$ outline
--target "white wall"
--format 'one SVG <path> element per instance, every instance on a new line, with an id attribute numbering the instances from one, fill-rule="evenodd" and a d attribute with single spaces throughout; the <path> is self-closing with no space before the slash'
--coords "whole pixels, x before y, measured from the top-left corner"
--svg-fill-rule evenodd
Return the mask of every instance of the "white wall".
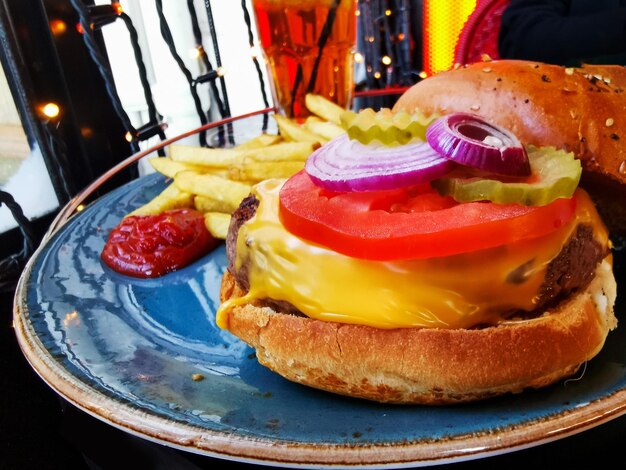
<path id="1" fill-rule="evenodd" d="M 0 124 L 21 125 L 20 120 L 3 70 L 0 64 Z"/>
<path id="2" fill-rule="evenodd" d="M 137 0 L 125 0 L 121 2 L 125 13 L 129 15 L 138 31 L 142 51 L 156 106 L 169 125 L 166 134 L 170 137 L 197 127 L 200 122 L 191 97 L 188 83 L 172 56 L 161 35 L 155 3 Z M 253 63 L 243 11 L 239 1 L 219 0 L 211 3 L 231 114 L 234 116 L 264 108 L 257 72 Z M 147 120 L 145 101 L 126 27 L 122 21 L 118 20 L 102 29 L 120 98 L 134 125 L 138 127 Z M 196 47 L 186 2 L 182 0 L 163 0 L 163 9 L 174 38 L 177 51 L 194 78 L 204 72 L 200 59 L 191 56 Z M 216 64 L 204 1 L 195 0 L 195 6 L 203 37 L 203 45 L 214 68 Z M 209 84 L 202 84 L 197 87 L 205 111 L 211 106 L 209 98 Z M 254 28 L 253 8 L 249 5 L 248 10 L 251 14 Z M 105 0 L 96 3 L 110 3 Z"/>

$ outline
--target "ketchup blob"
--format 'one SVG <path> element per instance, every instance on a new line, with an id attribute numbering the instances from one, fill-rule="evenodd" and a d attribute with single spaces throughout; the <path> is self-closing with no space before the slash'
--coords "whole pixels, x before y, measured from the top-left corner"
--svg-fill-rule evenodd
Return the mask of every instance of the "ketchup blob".
<path id="1" fill-rule="evenodd" d="M 189 264 L 215 247 L 220 242 L 210 234 L 206 228 L 203 214 L 197 210 L 185 208 L 167 211 L 156 215 L 136 216 L 127 216 L 111 231 L 101 255 L 102 261 L 109 267 L 117 272 L 133 277 L 152 278 L 174 271 Z"/>

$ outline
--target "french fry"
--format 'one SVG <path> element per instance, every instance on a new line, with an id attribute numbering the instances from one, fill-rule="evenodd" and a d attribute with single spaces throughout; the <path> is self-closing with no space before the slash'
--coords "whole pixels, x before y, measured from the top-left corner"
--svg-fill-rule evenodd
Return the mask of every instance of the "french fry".
<path id="1" fill-rule="evenodd" d="M 308 93 L 305 97 L 305 105 L 309 111 L 327 121 L 329 121 L 337 125 L 341 126 L 341 121 L 340 117 L 342 113 L 346 111 L 345 109 L 333 102 L 320 95 Z"/>
<path id="2" fill-rule="evenodd" d="M 174 179 L 174 183 L 180 190 L 214 199 L 223 202 L 230 212 L 235 210 L 243 199 L 250 193 L 251 186 L 242 182 L 234 181 L 210 174 L 201 174 L 190 171 L 178 172 Z"/>
<path id="3" fill-rule="evenodd" d="M 235 167 L 230 170 L 230 176 L 233 180 L 242 181 L 248 181 L 259 182 L 266 179 L 277 178 L 287 178 L 291 176 L 304 168 L 304 161 L 284 161 L 282 162 L 250 162 L 240 167 Z"/>
<path id="4" fill-rule="evenodd" d="M 228 202 L 226 202 L 209 197 L 197 195 L 195 195 L 193 199 L 193 204 L 195 208 L 199 211 L 204 213 L 211 212 L 222 212 L 226 213 L 230 212 L 231 208 L 231 204 Z"/>
<path id="5" fill-rule="evenodd" d="M 193 194 L 190 192 L 183 191 L 173 184 L 169 184 L 162 192 L 145 204 L 127 215 L 155 215 L 170 210 L 189 207 L 193 207 Z"/>
<path id="6" fill-rule="evenodd" d="M 231 214 L 220 212 L 206 212 L 204 216 L 205 225 L 208 231 L 216 238 L 225 240 L 227 236 L 231 218 Z"/>
<path id="7" fill-rule="evenodd" d="M 213 149 L 197 147 L 177 148 L 172 155 L 172 161 L 179 164 L 193 165 L 214 173 L 221 168 L 241 167 L 249 160 L 266 162 L 275 161 L 304 161 L 314 150 L 320 146 L 319 142 L 310 142 L 306 141 L 290 142 L 282 141 L 273 145 L 258 148 L 242 149 L 237 148 L 229 149 Z M 228 154 L 222 153 L 223 150 L 229 150 Z"/>
<path id="8" fill-rule="evenodd" d="M 304 123 L 305 130 L 306 129 L 313 133 L 321 136 L 328 140 L 331 140 L 347 132 L 340 126 L 332 122 L 323 120 L 317 117 L 313 116 L 309 116 Z"/>
<path id="9" fill-rule="evenodd" d="M 147 160 L 156 171 L 168 177 L 173 178 L 178 172 L 190 170 L 199 172 L 206 171 L 206 167 L 190 164 L 183 162 L 175 161 L 168 157 L 152 157 Z"/>
<path id="10" fill-rule="evenodd" d="M 308 142 L 324 144 L 328 139 L 313 133 L 307 130 L 296 122 L 279 114 L 272 115 L 277 123 L 280 133 L 286 140 L 291 141 Z"/>
<path id="11" fill-rule="evenodd" d="M 312 152 L 320 146 L 319 142 L 297 142 L 282 142 L 268 147 L 246 151 L 242 156 L 242 160 L 233 166 L 245 165 L 249 162 L 271 162 L 294 161 L 305 161 Z"/>
<path id="12" fill-rule="evenodd" d="M 264 133 L 262 134 L 234 147 L 240 150 L 253 149 L 265 147 L 273 145 L 279 143 L 284 139 L 280 135 Z"/>
<path id="13" fill-rule="evenodd" d="M 221 168 L 226 168 L 231 165 L 240 162 L 242 151 L 235 148 L 229 148 L 225 149 L 219 148 L 212 148 L 198 147 L 179 144 L 169 146 L 170 157 L 173 161 L 202 166 Z"/>

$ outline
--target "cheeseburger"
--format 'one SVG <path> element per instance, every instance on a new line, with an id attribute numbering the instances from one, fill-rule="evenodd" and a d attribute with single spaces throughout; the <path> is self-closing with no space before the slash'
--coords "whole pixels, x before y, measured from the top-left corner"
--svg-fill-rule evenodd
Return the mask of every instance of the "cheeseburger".
<path id="1" fill-rule="evenodd" d="M 316 150 L 306 162 L 305 169 L 287 180 L 268 180 L 257 185 L 233 215 L 226 243 L 228 264 L 222 283 L 217 323 L 256 349 L 258 361 L 289 380 L 334 393 L 388 403 L 440 405 L 472 401 L 549 385 L 574 374 L 600 351 L 610 331 L 618 325 L 613 311 L 616 289 L 612 268 L 609 232 L 588 192 L 580 184 L 590 171 L 622 181 L 602 165 L 613 159 L 598 152 L 613 142 L 599 144 L 624 126 L 616 109 L 586 103 L 589 92 L 610 99 L 602 92 L 590 91 L 578 82 L 590 81 L 587 71 L 523 62 L 499 61 L 459 68 L 422 81 L 400 98 L 393 110 L 348 112 L 342 116 L 347 132 Z M 540 90 L 541 84 L 555 84 L 556 89 Z M 624 101 L 620 94 L 611 92 L 611 99 Z M 612 89 L 605 75 L 601 87 Z"/>

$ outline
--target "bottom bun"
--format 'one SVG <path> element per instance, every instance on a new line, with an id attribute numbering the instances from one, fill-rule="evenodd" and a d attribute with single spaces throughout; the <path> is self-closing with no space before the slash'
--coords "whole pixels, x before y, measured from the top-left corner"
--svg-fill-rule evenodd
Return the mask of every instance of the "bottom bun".
<path id="1" fill-rule="evenodd" d="M 228 330 L 254 348 L 260 363 L 291 381 L 338 394 L 389 403 L 440 405 L 474 401 L 509 393 L 518 393 L 527 388 L 541 388 L 576 373 L 580 366 L 601 351 L 608 333 L 618 325 L 613 310 L 616 294 L 616 286 L 610 262 L 605 260 L 598 266 L 594 280 L 582 291 L 577 292 L 536 318 L 524 320 L 503 322 L 495 326 L 477 329 L 441 329 L 419 328 L 381 329 L 367 326 L 326 322 L 295 315 L 278 313 L 271 308 L 247 304 L 231 307 L 227 314 Z M 242 296 L 243 292 L 237 287 L 233 277 L 227 271 L 223 278 L 221 293 L 222 301 Z"/>

